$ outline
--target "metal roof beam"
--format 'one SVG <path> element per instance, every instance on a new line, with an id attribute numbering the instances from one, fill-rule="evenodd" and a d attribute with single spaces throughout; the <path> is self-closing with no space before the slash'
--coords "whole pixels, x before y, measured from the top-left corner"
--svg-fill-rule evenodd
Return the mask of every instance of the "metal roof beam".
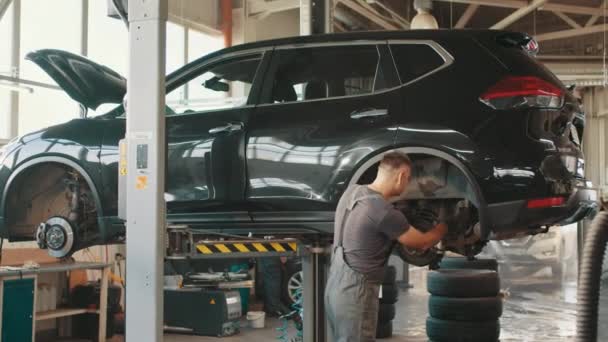
<path id="1" fill-rule="evenodd" d="M 373 4 L 378 6 L 390 14 L 393 20 L 400 24 L 405 28 L 409 28 L 410 24 L 408 20 L 404 18 L 388 6 L 378 1 L 373 2 Z"/>
<path id="2" fill-rule="evenodd" d="M 0 20 L 1 20 L 6 12 L 12 1 L 13 0 L 0 0 Z"/>
<path id="3" fill-rule="evenodd" d="M 500 21 L 491 27 L 491 29 L 504 29 L 518 20 L 537 9 L 545 4 L 549 0 L 535 0 L 526 6 L 518 9 L 511 14 Z"/>
<path id="4" fill-rule="evenodd" d="M 260 15 L 264 14 L 267 15 L 273 13 L 294 9 L 300 8 L 300 0 L 276 0 L 272 1 L 256 0 L 249 0 L 248 4 L 249 8 L 249 15 Z"/>
<path id="5" fill-rule="evenodd" d="M 547 33 L 537 35 L 535 38 L 538 42 L 543 41 L 559 39 L 568 38 L 602 32 L 606 29 L 604 25 L 600 24 L 601 25 L 596 25 L 588 27 L 585 27 L 574 29 L 565 30 Z"/>
<path id="6" fill-rule="evenodd" d="M 566 14 L 565 13 L 554 11 L 556 12 L 551 12 L 553 13 L 565 22 L 569 24 L 572 28 L 579 28 L 583 27 Z"/>
<path id="7" fill-rule="evenodd" d="M 454 28 L 464 28 L 475 13 L 479 7 L 481 5 L 474 4 L 470 4 L 462 15 L 459 19 Z"/>
<path id="8" fill-rule="evenodd" d="M 401 28 L 396 25 L 386 20 L 373 11 L 370 10 L 361 5 L 360 3 L 352 0 L 338 0 L 338 2 L 347 7 L 353 11 L 365 17 L 379 26 L 387 30 L 395 30 Z"/>
<path id="9" fill-rule="evenodd" d="M 529 1 L 519 0 L 502 0 L 498 1 L 494 0 L 434 0 L 437 1 L 467 4 L 475 4 L 484 6 L 508 8 L 513 8 L 517 9 L 526 7 L 530 5 Z M 598 15 L 598 8 L 594 7 L 574 5 L 570 5 L 555 3 L 548 3 L 539 8 L 539 10 L 544 11 L 555 11 L 572 14 L 594 15 Z"/>
<path id="10" fill-rule="evenodd" d="M 596 23 L 600 16 L 599 14 L 595 14 L 591 16 L 591 17 L 587 22 L 585 25 L 587 27 L 591 26 Z M 605 6 L 608 6 L 608 0 L 604 0 L 604 1 L 601 6 L 597 9 L 601 14 Z"/>

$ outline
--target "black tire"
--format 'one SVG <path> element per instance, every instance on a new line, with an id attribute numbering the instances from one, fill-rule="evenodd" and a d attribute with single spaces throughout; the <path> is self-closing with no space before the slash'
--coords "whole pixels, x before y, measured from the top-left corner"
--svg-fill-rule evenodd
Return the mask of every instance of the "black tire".
<path id="1" fill-rule="evenodd" d="M 428 307 L 430 316 L 437 319 L 457 321 L 477 321 L 496 320 L 502 315 L 503 307 L 502 298 L 497 296 L 493 297 L 465 298 L 442 297 L 433 295 L 429 297 Z"/>
<path id="2" fill-rule="evenodd" d="M 383 285 L 394 285 L 396 281 L 396 270 L 395 266 L 386 266 L 384 276 Z"/>
<path id="3" fill-rule="evenodd" d="M 441 270 L 429 272 L 427 276 L 427 289 L 432 295 L 450 297 L 475 298 L 473 297 L 493 297 L 498 295 L 500 288 L 498 273 L 490 270 Z"/>
<path id="4" fill-rule="evenodd" d="M 391 321 L 395 318 L 396 314 L 396 309 L 394 304 L 381 304 L 379 305 L 378 318 L 378 325 Z"/>
<path id="5" fill-rule="evenodd" d="M 394 285 L 382 285 L 382 296 L 380 299 L 380 303 L 383 304 L 394 304 L 397 302 L 399 293 L 399 289 Z"/>
<path id="6" fill-rule="evenodd" d="M 491 342 L 498 341 L 500 334 L 500 328 L 499 321 L 495 320 L 478 322 L 468 322 L 444 320 L 428 317 L 426 323 L 427 336 L 433 341 L 438 342 Z"/>
<path id="7" fill-rule="evenodd" d="M 394 322 L 390 321 L 389 322 L 381 323 L 379 322 L 377 326 L 376 337 L 377 339 L 388 338 L 392 336 L 393 334 L 393 323 Z"/>
<path id="8" fill-rule="evenodd" d="M 464 257 L 446 257 L 441 260 L 439 265 L 441 269 L 476 269 L 498 271 L 498 264 L 496 259 L 477 259 L 469 260 Z"/>

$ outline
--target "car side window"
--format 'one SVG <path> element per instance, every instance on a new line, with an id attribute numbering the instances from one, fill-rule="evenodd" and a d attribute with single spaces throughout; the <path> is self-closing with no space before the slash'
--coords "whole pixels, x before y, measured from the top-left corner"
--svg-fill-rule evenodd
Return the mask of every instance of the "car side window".
<path id="1" fill-rule="evenodd" d="M 405 43 L 403 44 L 394 44 L 390 46 L 392 55 L 402 84 L 404 84 L 414 80 L 442 66 L 445 62 L 444 60 L 434 48 L 426 44 L 421 44 Z"/>
<path id="2" fill-rule="evenodd" d="M 274 69 L 270 95 L 265 102 L 272 103 L 294 102 L 345 96 L 370 94 L 378 90 L 386 88 L 386 81 L 380 65 L 380 56 L 376 45 L 356 45 L 354 46 L 319 47 L 286 49 L 279 49 L 275 51 L 277 59 Z"/>
<path id="3" fill-rule="evenodd" d="M 186 114 L 190 113 L 240 107 L 246 105 L 251 88 L 257 71 L 262 59 L 262 53 L 236 57 L 214 63 L 197 73 L 187 82 L 167 94 L 166 103 L 173 113 L 167 114 Z"/>

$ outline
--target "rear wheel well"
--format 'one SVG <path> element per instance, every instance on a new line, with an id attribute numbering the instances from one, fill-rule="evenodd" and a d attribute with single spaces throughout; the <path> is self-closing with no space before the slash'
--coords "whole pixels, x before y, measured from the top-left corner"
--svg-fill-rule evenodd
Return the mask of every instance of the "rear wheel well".
<path id="1" fill-rule="evenodd" d="M 483 246 L 483 240 L 480 227 L 481 216 L 478 208 L 484 204 L 477 187 L 463 170 L 451 161 L 434 154 L 422 153 L 422 151 L 409 152 L 407 148 L 402 150 L 412 159 L 412 170 L 411 181 L 405 194 L 395 200 L 395 206 L 406 214 L 412 210 L 420 207 L 431 208 L 436 211 L 444 222 L 448 223 L 449 232 L 444 241 L 444 248 L 462 254 L 478 254 Z M 381 159 L 381 155 L 369 160 L 353 178 L 350 184 L 369 184 L 373 182 Z"/>
<path id="2" fill-rule="evenodd" d="M 97 205 L 89 184 L 82 173 L 70 166 L 56 162 L 43 162 L 26 168 L 22 171 L 10 182 L 5 201 L 5 221 L 10 240 L 25 241 L 35 239 L 36 230 L 39 224 L 54 216 L 59 216 L 71 219 L 76 227 L 79 241 L 90 241 L 95 237 L 90 235 L 100 231 L 97 226 Z M 73 205 L 73 193 L 78 192 L 78 209 L 76 214 L 71 216 Z"/>

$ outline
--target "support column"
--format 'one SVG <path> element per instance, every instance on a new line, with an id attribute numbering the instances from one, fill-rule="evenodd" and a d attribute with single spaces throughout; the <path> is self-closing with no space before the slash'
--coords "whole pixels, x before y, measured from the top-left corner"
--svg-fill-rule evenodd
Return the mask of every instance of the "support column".
<path id="1" fill-rule="evenodd" d="M 320 34 L 333 32 L 333 0 L 300 0 L 300 35 Z"/>
<path id="2" fill-rule="evenodd" d="M 11 50 L 11 77 L 15 78 L 19 78 L 20 74 L 20 57 L 21 50 L 20 46 L 21 30 L 21 0 L 14 0 L 12 9 L 13 13 L 11 33 L 12 31 Z M 11 91 L 10 100 L 10 109 L 9 128 L 8 132 L 11 139 L 18 135 L 19 121 L 19 91 Z"/>
<path id="3" fill-rule="evenodd" d="M 302 256 L 303 274 L 303 298 L 304 324 L 303 328 L 304 338 L 304 342 L 330 342 L 327 338 L 327 330 L 324 305 L 324 293 L 329 263 L 329 256 L 326 248 L 317 245 L 308 248 L 306 254 Z"/>
<path id="4" fill-rule="evenodd" d="M 167 12 L 167 0 L 149 0 L 145 1 L 129 1 L 129 69 L 127 89 L 127 116 L 126 129 L 127 151 L 127 219 L 126 226 L 127 262 L 126 317 L 126 341 L 144 341 L 157 342 L 163 340 L 163 267 L 166 211 L 164 202 L 166 153 L 164 108 L 165 104 L 165 44 Z"/>

